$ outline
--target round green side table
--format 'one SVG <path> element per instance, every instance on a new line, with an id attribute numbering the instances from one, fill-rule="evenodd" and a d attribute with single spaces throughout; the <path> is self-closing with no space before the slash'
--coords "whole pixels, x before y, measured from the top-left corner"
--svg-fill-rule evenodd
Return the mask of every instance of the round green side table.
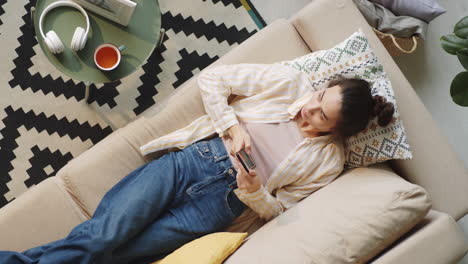
<path id="1" fill-rule="evenodd" d="M 86 20 L 79 11 L 70 7 L 59 7 L 50 11 L 44 19 L 43 31 L 45 35 L 49 30 L 54 30 L 66 47 L 63 53 L 55 55 L 50 52 L 44 42 L 39 30 L 39 19 L 42 12 L 47 6 L 58 0 L 38 0 L 32 13 L 37 40 L 41 48 L 48 59 L 58 70 L 75 80 L 84 82 L 86 86 L 85 98 L 87 102 L 90 84 L 101 84 L 119 80 L 131 74 L 144 64 L 157 46 L 161 43 L 164 32 L 161 28 L 161 16 L 158 0 L 134 0 L 137 5 L 130 22 L 126 27 L 113 22 L 86 9 L 90 22 L 90 29 L 86 45 L 83 50 L 74 53 L 70 47 L 72 37 L 76 27 L 86 27 Z M 94 65 L 94 54 L 95 48 L 104 43 L 111 43 L 117 46 L 125 45 L 126 49 L 122 53 L 121 62 L 115 70 L 108 72 L 101 71 Z"/>

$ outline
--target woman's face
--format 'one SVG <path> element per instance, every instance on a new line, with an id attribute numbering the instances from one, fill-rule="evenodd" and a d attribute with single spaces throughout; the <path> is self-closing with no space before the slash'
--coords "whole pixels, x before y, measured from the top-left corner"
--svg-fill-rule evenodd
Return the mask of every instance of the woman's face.
<path id="1" fill-rule="evenodd" d="M 302 119 L 308 123 L 311 129 L 316 131 L 314 132 L 330 132 L 336 125 L 341 115 L 341 107 L 342 101 L 341 88 L 337 85 L 332 87 L 314 92 L 310 101 L 305 104 L 301 111 Z"/>

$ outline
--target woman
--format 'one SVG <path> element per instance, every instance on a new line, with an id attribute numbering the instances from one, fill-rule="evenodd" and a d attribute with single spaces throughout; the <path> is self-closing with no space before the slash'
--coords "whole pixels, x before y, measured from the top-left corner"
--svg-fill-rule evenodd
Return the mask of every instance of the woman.
<path id="1" fill-rule="evenodd" d="M 278 64 L 240 64 L 215 67 L 200 74 L 198 81 L 207 115 L 199 118 L 186 127 L 150 142 L 141 148 L 142 154 L 174 148 L 180 148 L 140 167 L 125 177 L 107 192 L 98 206 L 92 218 L 75 227 L 66 238 L 21 252 L 0 252 L 0 263 L 74 263 L 150 263 L 165 256 L 184 244 L 198 237 L 227 228 L 248 207 L 265 220 L 275 217 L 318 189 L 328 184 L 341 173 L 344 163 L 342 140 L 364 129 L 371 117 L 378 115 L 380 125 L 385 126 L 390 122 L 395 108 L 381 97 L 372 97 L 368 82 L 352 79 L 339 79 L 331 83 L 327 89 L 314 91 L 306 75 L 300 72 Z M 234 154 L 244 148 L 257 163 L 257 168 L 247 172 L 239 163 Z M 238 95 L 229 105 L 228 100 L 231 95 Z"/>

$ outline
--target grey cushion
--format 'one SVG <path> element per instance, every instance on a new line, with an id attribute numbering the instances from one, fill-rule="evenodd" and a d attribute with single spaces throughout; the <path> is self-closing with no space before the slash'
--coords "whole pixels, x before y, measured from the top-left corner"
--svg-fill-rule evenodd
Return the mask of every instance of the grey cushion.
<path id="1" fill-rule="evenodd" d="M 370 25 L 375 28 L 382 32 L 392 34 L 397 37 L 406 38 L 410 37 L 413 35 L 417 35 L 424 39 L 426 35 L 427 29 L 427 23 L 422 20 L 413 17 L 407 16 L 397 16 L 388 9 L 381 5 L 365 0 L 353 0 L 356 5 L 359 9 Z"/>
<path id="2" fill-rule="evenodd" d="M 382 5 L 389 9 L 397 15 L 402 16 L 409 16 L 417 18 L 423 20 L 428 23 L 435 18 L 440 15 L 446 12 L 446 10 L 440 6 L 436 0 L 371 0 L 371 1 Z"/>

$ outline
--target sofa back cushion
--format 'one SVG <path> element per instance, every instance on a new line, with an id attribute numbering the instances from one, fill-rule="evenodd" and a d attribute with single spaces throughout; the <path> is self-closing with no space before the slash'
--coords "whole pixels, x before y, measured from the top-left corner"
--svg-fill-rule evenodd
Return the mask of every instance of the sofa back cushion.
<path id="1" fill-rule="evenodd" d="M 297 205 L 266 224 L 250 236 L 247 240 L 224 264 L 245 263 L 269 264 L 296 263 L 332 263 L 336 264 L 355 263 L 365 263 L 418 223 L 430 210 L 431 204 L 426 191 L 421 187 L 407 182 L 390 170 L 384 162 L 383 164 L 347 170 L 336 180 L 303 200 Z"/>

